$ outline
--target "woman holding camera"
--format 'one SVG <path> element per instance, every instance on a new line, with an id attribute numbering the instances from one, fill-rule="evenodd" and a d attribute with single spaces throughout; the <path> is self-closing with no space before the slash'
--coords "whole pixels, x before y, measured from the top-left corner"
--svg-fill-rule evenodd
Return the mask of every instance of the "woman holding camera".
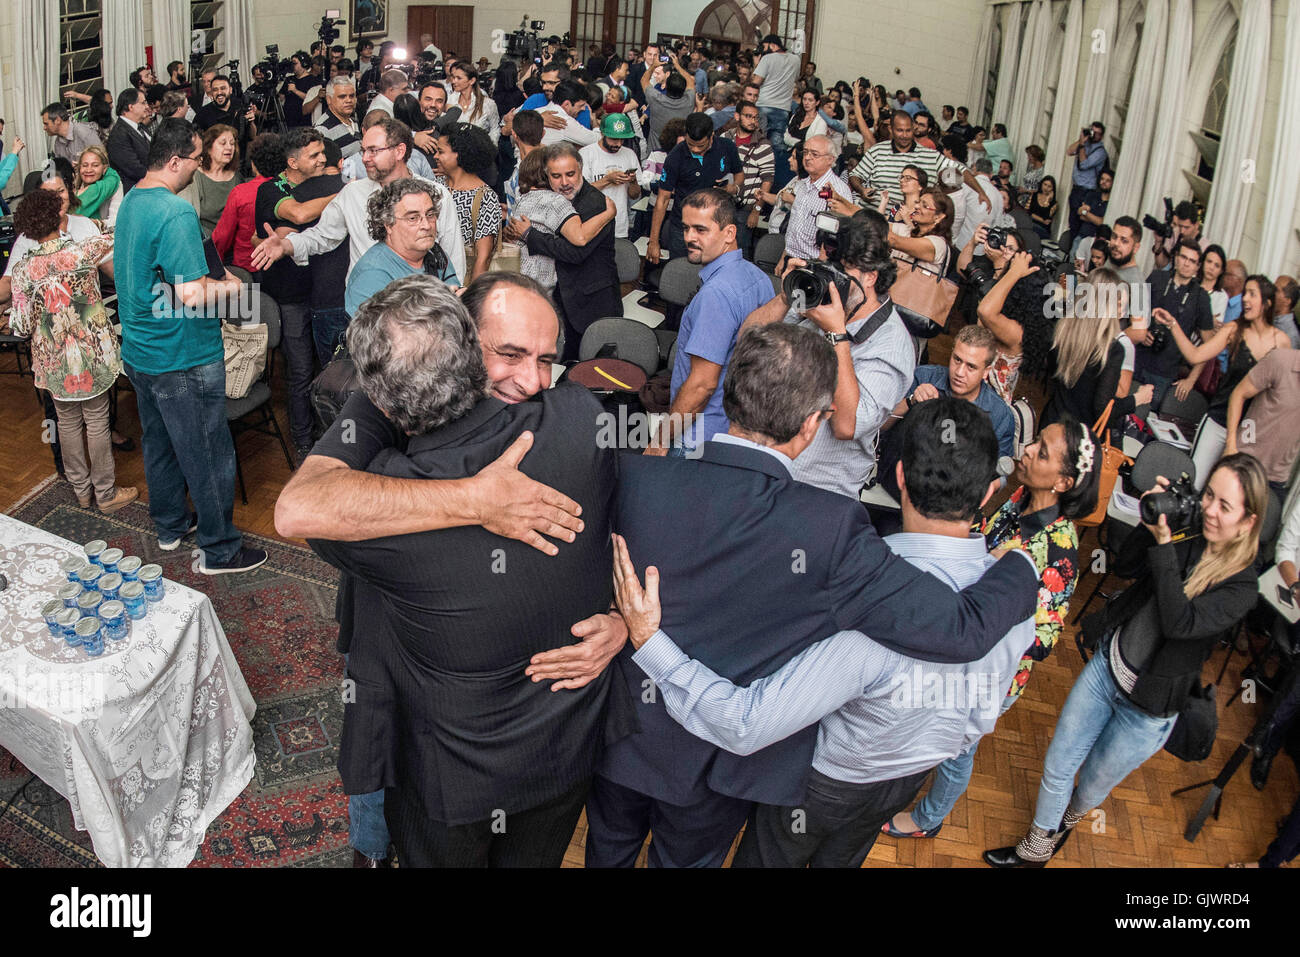
<path id="1" fill-rule="evenodd" d="M 993 333 L 998 343 L 997 353 L 987 375 L 990 385 L 1009 406 L 1014 400 L 1015 390 L 1022 372 L 1036 377 L 1044 370 L 1052 335 L 1052 321 L 1044 313 L 1043 279 L 1029 252 L 1025 251 L 1026 240 L 1015 230 L 1002 233 L 1000 247 L 989 245 L 989 228 L 981 226 L 966 248 L 973 251 L 975 245 L 983 243 L 997 281 L 980 300 L 977 311 L 979 322 Z M 958 261 L 959 268 L 969 259 L 964 249 Z"/>
<path id="2" fill-rule="evenodd" d="M 1130 587 L 1083 623 L 1084 643 L 1096 650 L 1070 692 L 1050 741 L 1031 828 L 1017 845 L 985 851 L 984 860 L 993 867 L 1042 867 L 1059 849 L 1072 829 L 1133 771 L 1164 746 L 1190 694 L 1199 684 L 1202 667 L 1224 633 L 1249 612 L 1258 598 L 1254 562 L 1259 542 L 1259 527 L 1267 506 L 1268 489 L 1262 465 L 1248 454 L 1225 456 L 1215 467 L 1200 498 L 1200 516 L 1175 534 L 1168 518 L 1181 504 L 1163 477 L 1142 498 L 1144 526 L 1127 536 L 1113 570 L 1121 577 L 1136 579 Z"/>
<path id="3" fill-rule="evenodd" d="M 928 186 L 928 173 L 916 166 L 910 164 L 903 167 L 899 175 L 899 184 L 903 201 L 899 204 L 890 204 L 893 197 L 888 190 L 881 190 L 881 198 L 877 208 L 888 220 L 891 231 L 903 236 L 911 236 L 912 226 L 912 216 L 918 205 L 921 194 Z"/>
<path id="4" fill-rule="evenodd" d="M 1055 323 L 1052 348 L 1055 360 L 1051 396 L 1041 416 L 1040 426 L 1044 427 L 1068 414 L 1082 421 L 1095 422 L 1105 410 L 1107 404 L 1115 400 L 1107 426 L 1115 426 L 1139 406 L 1150 405 L 1155 387 L 1145 383 L 1132 394 L 1120 389 L 1126 355 L 1119 321 L 1127 306 L 1127 286 L 1112 269 L 1102 267 L 1088 274 L 1088 283 L 1093 295 L 1093 309 L 1071 309 Z"/>
<path id="5" fill-rule="evenodd" d="M 1098 440 L 1086 425 L 1068 416 L 1042 429 L 1036 441 L 1028 446 L 1016 467 L 1015 476 L 1022 484 L 995 514 L 984 522 L 982 530 L 989 549 L 1023 549 L 1033 560 L 1040 575 L 1034 641 L 1022 657 L 1019 668 L 1000 708 L 1003 713 L 1020 698 L 1035 663 L 1047 659 L 1058 641 L 1078 577 L 1078 536 L 1073 519 L 1090 514 L 1097 505 L 1100 463 Z M 910 813 L 898 813 L 880 829 L 890 837 L 931 838 L 937 835 L 943 822 L 969 784 L 974 762 L 974 748 L 938 765 L 932 786 Z"/>
<path id="6" fill-rule="evenodd" d="M 1202 345 L 1193 344 L 1171 313 L 1161 308 L 1152 309 L 1152 318 L 1169 332 L 1188 364 L 1192 366 L 1212 361 L 1224 350 L 1228 350 L 1228 366 L 1210 402 L 1209 409 L 1194 439 L 1192 457 L 1197 466 L 1197 474 L 1201 476 L 1225 449 L 1227 441 L 1227 405 L 1232 392 L 1260 359 L 1277 348 L 1291 348 L 1287 334 L 1273 325 L 1275 286 L 1266 276 L 1253 275 L 1247 278 L 1242 295 L 1242 314 L 1235 322 L 1222 324 Z"/>
<path id="7" fill-rule="evenodd" d="M 923 262 L 940 264 L 940 273 L 945 275 L 952 244 L 951 233 L 954 211 L 952 199 L 939 188 L 928 188 L 921 191 L 910 216 L 911 232 L 901 234 L 891 229 L 887 236 L 889 245 L 895 256 L 902 255 Z"/>

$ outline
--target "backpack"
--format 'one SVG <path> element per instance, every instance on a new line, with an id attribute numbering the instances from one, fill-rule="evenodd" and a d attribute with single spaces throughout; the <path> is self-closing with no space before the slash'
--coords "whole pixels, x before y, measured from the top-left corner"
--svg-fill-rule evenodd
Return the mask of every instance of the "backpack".
<path id="1" fill-rule="evenodd" d="M 1014 439 L 1013 446 L 1015 459 L 1019 460 L 1024 453 L 1025 447 L 1033 442 L 1037 435 L 1036 420 L 1036 413 L 1026 397 L 1020 397 L 1013 402 L 1010 407 L 1014 423 Z"/>

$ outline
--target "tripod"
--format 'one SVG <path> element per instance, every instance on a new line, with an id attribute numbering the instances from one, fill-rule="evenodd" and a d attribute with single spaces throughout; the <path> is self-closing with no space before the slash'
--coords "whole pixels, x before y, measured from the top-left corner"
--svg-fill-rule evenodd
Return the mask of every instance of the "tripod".
<path id="1" fill-rule="evenodd" d="M 1239 744 L 1223 768 L 1216 777 L 1189 785 L 1171 792 L 1171 796 L 1175 796 L 1209 786 L 1209 790 L 1196 813 L 1189 822 L 1184 832 L 1184 838 L 1189 842 L 1194 842 L 1212 811 L 1215 820 L 1219 820 L 1224 792 L 1229 782 L 1252 751 L 1251 743 L 1258 729 L 1258 725 L 1246 740 Z"/>

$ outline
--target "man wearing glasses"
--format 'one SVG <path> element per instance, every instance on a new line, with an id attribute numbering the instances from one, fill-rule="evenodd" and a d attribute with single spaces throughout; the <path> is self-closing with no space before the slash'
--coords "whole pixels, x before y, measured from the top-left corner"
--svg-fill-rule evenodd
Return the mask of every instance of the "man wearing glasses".
<path id="1" fill-rule="evenodd" d="M 285 255 L 291 255 L 298 264 L 306 264 L 310 256 L 330 251 L 346 239 L 350 246 L 349 275 L 364 254 L 377 240 L 370 232 L 368 202 L 371 196 L 393 181 L 415 175 L 407 165 L 414 145 L 411 129 L 399 120 L 384 116 L 369 126 L 363 134 L 361 156 L 368 177 L 348 183 L 325 209 L 316 225 L 301 232 L 274 236 L 263 242 L 254 251 L 251 258 L 254 268 L 263 269 Z M 467 274 L 458 216 L 449 190 L 429 178 L 414 177 L 434 187 L 439 196 L 436 240 L 458 278 Z"/>
<path id="2" fill-rule="evenodd" d="M 1173 247 L 1173 271 L 1154 270 L 1146 279 L 1150 289 L 1152 314 L 1156 308 L 1163 308 L 1173 316 L 1189 339 L 1198 331 L 1203 336 L 1214 329 L 1212 312 L 1208 294 L 1197 280 L 1202 252 L 1195 241 L 1181 240 Z M 1203 364 L 1192 367 L 1187 376 L 1174 382 L 1180 366 L 1181 355 L 1174 337 L 1168 334 L 1160 336 L 1149 322 L 1144 335 L 1141 328 L 1130 328 L 1130 335 L 1135 341 L 1135 381 L 1142 384 L 1149 383 L 1155 387 L 1152 408 L 1158 408 L 1166 391 L 1174 384 L 1179 399 L 1185 398 L 1197 380 Z"/>
<path id="3" fill-rule="evenodd" d="M 213 575 L 252 570 L 266 561 L 265 551 L 244 547 L 240 532 L 231 524 L 236 466 L 226 414 L 224 353 L 219 321 L 211 310 L 223 297 L 237 295 L 241 284 L 226 271 L 219 280 L 210 277 L 197 215 L 190 204 L 176 195 L 191 182 L 202 155 L 200 137 L 192 124 L 170 117 L 162 122 L 150 141 L 146 174 L 122 201 L 118 215 L 114 262 L 124 366 L 137 397 L 150 510 L 161 550 L 175 550 L 187 534 L 197 530 L 197 543 L 202 552 L 201 573 Z M 187 484 L 196 514 L 185 504 Z"/>
<path id="4" fill-rule="evenodd" d="M 345 296 L 345 307 L 349 316 L 355 316 L 365 302 L 395 279 L 415 273 L 430 274 L 453 288 L 461 284 L 445 253 L 438 247 L 436 239 L 440 197 L 431 185 L 415 178 L 404 178 L 392 182 L 382 188 L 372 201 L 369 228 L 372 236 L 383 236 L 383 242 L 376 242 L 359 260 L 348 278 Z"/>
<path id="5" fill-rule="evenodd" d="M 808 176 L 780 194 L 791 207 L 787 229 L 786 256 L 807 260 L 818 259 L 815 222 L 817 214 L 828 211 L 833 194 L 850 203 L 853 197 L 850 187 L 842 178 L 834 173 L 833 168 L 839 153 L 838 149 L 828 137 L 819 135 L 808 138 L 803 151 L 803 163 Z"/>

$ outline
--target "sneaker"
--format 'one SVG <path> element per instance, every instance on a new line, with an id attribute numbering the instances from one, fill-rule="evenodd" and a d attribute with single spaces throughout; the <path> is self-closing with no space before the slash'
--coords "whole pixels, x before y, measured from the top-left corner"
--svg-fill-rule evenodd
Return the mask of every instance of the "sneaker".
<path id="1" fill-rule="evenodd" d="M 198 568 L 201 573 L 208 575 L 229 574 L 250 571 L 262 565 L 267 561 L 268 555 L 264 550 L 241 547 L 238 553 L 224 563 L 208 563 L 205 555 L 203 564 Z"/>
<path id="2" fill-rule="evenodd" d="M 138 490 L 134 487 L 116 487 L 112 498 L 99 500 L 98 504 L 100 512 L 111 513 L 118 511 L 138 498 Z"/>
<path id="3" fill-rule="evenodd" d="M 179 546 L 184 536 L 175 540 L 165 541 L 160 538 L 158 541 L 158 547 L 164 551 L 173 551 Z M 193 534 L 198 528 L 197 516 L 191 516 L 191 519 L 185 535 Z"/>

